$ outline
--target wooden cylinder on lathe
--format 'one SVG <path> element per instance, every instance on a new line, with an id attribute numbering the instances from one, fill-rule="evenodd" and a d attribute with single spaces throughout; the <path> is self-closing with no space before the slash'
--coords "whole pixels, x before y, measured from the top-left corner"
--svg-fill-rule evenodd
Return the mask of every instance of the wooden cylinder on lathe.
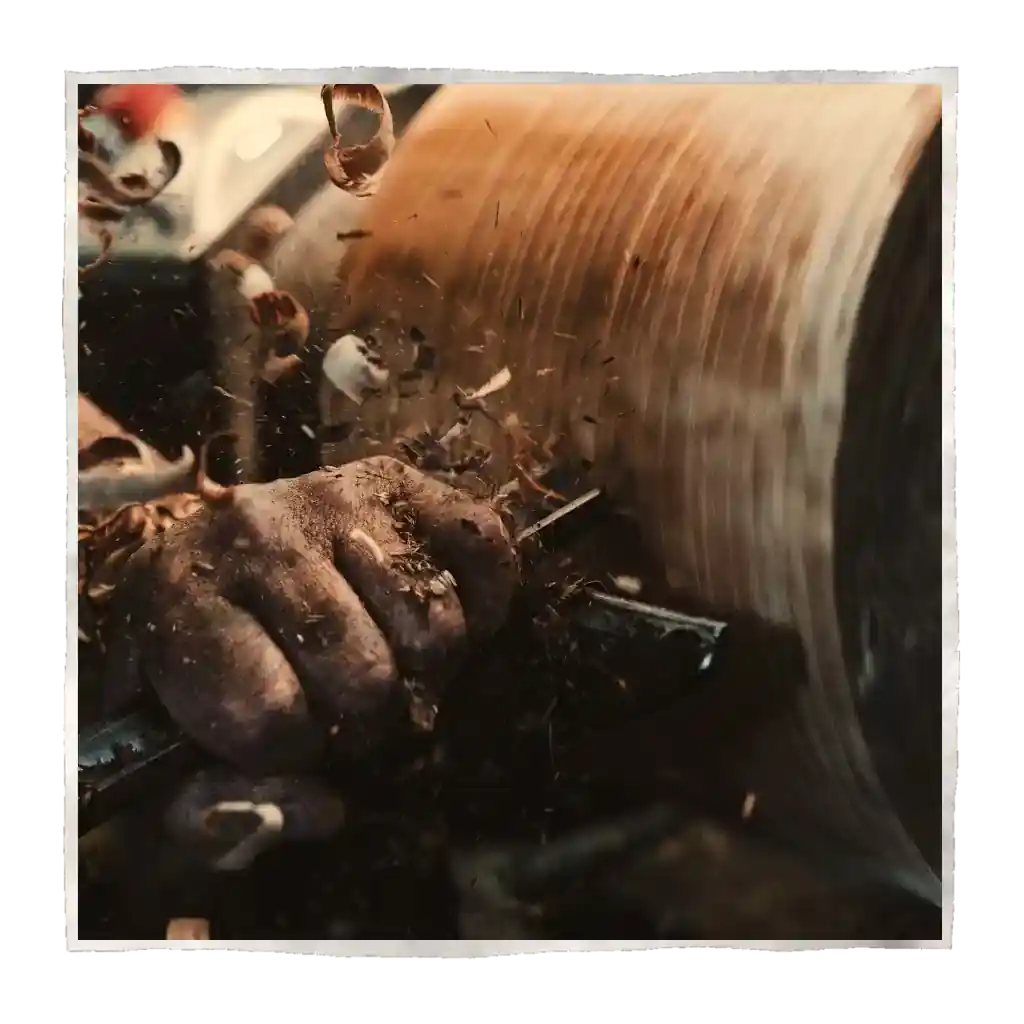
<path id="1" fill-rule="evenodd" d="M 428 102 L 396 149 L 378 195 L 364 203 L 360 238 L 327 268 L 324 259 L 341 225 L 331 211 L 349 197 L 319 197 L 297 221 L 298 254 L 320 253 L 274 273 L 315 311 L 327 311 L 329 334 L 374 333 L 396 372 L 412 359 L 413 338 L 426 338 L 436 352 L 442 385 L 409 400 L 373 399 L 357 413 L 369 431 L 388 437 L 408 423 L 450 419 L 450 384 L 473 388 L 506 364 L 514 379 L 493 401 L 542 434 L 563 433 L 600 482 L 643 520 L 648 541 L 674 583 L 716 609 L 745 611 L 797 629 L 805 644 L 810 678 L 786 740 L 768 739 L 759 759 L 778 747 L 799 748 L 787 777 L 759 797 L 759 808 L 802 804 L 798 790 L 825 765 L 835 785 L 816 813 L 836 833 L 923 875 L 941 870 L 941 753 L 941 90 L 921 85 L 496 85 L 447 86 Z"/>

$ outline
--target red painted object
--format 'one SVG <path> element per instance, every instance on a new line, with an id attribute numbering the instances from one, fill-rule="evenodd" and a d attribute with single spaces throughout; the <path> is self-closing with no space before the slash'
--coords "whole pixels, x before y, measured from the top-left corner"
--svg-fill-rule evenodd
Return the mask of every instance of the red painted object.
<path id="1" fill-rule="evenodd" d="M 102 90 L 97 98 L 96 108 L 118 126 L 123 136 L 129 141 L 137 141 L 156 134 L 157 129 L 172 112 L 183 108 L 184 98 L 181 89 L 173 84 L 155 83 L 151 84 L 120 84 L 108 86 Z"/>

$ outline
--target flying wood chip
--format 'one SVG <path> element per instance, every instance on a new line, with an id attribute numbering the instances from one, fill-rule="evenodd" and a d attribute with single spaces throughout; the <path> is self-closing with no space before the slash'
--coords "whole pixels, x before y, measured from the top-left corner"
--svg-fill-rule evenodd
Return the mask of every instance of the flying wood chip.
<path id="1" fill-rule="evenodd" d="M 259 261 L 251 255 L 235 250 L 223 250 L 209 262 L 212 270 L 233 275 L 239 294 L 248 302 L 250 319 L 261 329 L 263 335 L 261 379 L 271 384 L 302 365 L 302 358 L 297 354 L 307 343 L 310 327 L 309 316 L 304 308 L 290 293 L 276 289 L 273 280 Z M 274 214 L 274 218 L 280 226 L 284 222 Z"/>
<path id="2" fill-rule="evenodd" d="M 357 197 L 367 197 L 375 194 L 381 173 L 393 150 L 395 140 L 392 114 L 389 105 L 379 89 L 371 85 L 324 85 L 320 91 L 333 142 L 325 154 L 325 164 L 330 179 L 337 187 Z M 358 106 L 376 113 L 380 120 L 377 132 L 371 140 L 363 144 L 345 147 L 341 143 L 336 114 L 337 104 Z"/>
<path id="3" fill-rule="evenodd" d="M 80 277 L 102 263 L 109 255 L 115 237 L 109 225 L 120 225 L 130 208 L 143 206 L 156 198 L 179 173 L 182 161 L 181 153 L 176 144 L 162 140 L 155 141 L 161 155 L 161 166 L 151 179 L 139 174 L 116 175 L 112 167 L 99 151 L 95 135 L 82 123 L 82 119 L 92 112 L 88 107 L 79 111 L 78 140 L 78 166 L 80 197 L 78 210 L 81 220 L 97 234 L 100 244 L 100 252 L 96 259 L 79 270 Z"/>
<path id="4" fill-rule="evenodd" d="M 80 512 L 91 512 L 121 508 L 126 505 L 152 502 L 169 495 L 195 494 L 208 503 L 230 502 L 233 498 L 233 488 L 221 485 L 207 476 L 205 467 L 209 442 L 202 446 L 198 460 L 190 449 L 186 448 L 177 462 L 154 465 L 146 460 L 112 460 L 78 473 L 78 508 Z"/>

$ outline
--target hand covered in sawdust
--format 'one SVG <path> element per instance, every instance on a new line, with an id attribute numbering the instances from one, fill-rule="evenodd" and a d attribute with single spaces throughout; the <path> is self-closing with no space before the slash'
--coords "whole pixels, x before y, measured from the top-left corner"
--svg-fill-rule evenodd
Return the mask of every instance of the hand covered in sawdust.
<path id="1" fill-rule="evenodd" d="M 304 769 L 319 759 L 328 735 L 348 754 L 363 752 L 409 716 L 408 680 L 442 680 L 473 640 L 485 637 L 501 625 L 520 576 L 512 540 L 495 510 L 393 459 L 380 457 L 273 483 L 239 486 L 230 504 L 209 507 L 150 541 L 129 560 L 115 599 L 115 627 L 110 648 L 106 685 L 112 706 L 150 685 L 182 731 L 212 754 L 248 770 L 273 771 Z"/>

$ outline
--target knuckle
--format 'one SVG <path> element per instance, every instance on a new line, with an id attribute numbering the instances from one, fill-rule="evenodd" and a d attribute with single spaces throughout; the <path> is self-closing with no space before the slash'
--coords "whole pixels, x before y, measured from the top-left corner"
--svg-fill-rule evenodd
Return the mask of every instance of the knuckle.
<path id="1" fill-rule="evenodd" d="M 155 575 L 159 575 L 167 560 L 167 538 L 161 534 L 151 538 L 137 548 L 127 559 L 121 571 L 118 589 L 127 589 Z"/>
<path id="2" fill-rule="evenodd" d="M 464 519 L 464 523 L 471 524 L 466 528 L 471 529 L 479 535 L 484 543 L 492 547 L 503 549 L 512 547 L 512 540 L 504 522 L 498 512 L 483 503 L 473 506 L 472 516 Z"/>
<path id="3" fill-rule="evenodd" d="M 281 538 L 285 531 L 283 517 L 275 514 L 279 506 L 273 494 L 261 495 L 256 491 L 243 494 L 230 505 L 217 509 L 204 523 L 197 523 L 190 534 L 182 537 L 182 546 L 190 548 L 196 547 L 217 551 L 227 555 L 236 554 L 244 560 L 263 549 L 270 540 Z"/>
<path id="4" fill-rule="evenodd" d="M 266 489 L 261 490 L 239 487 L 236 491 L 235 498 L 231 503 L 217 509 L 215 515 L 211 517 L 211 522 L 224 531 L 251 532 L 260 528 L 261 522 L 265 517 L 265 508 L 268 502 L 272 502 L 275 495 Z"/>
<path id="5" fill-rule="evenodd" d="M 362 460 L 362 464 L 368 468 L 391 476 L 402 477 L 409 475 L 410 471 L 406 465 L 392 456 L 384 455 L 375 455 Z"/>

